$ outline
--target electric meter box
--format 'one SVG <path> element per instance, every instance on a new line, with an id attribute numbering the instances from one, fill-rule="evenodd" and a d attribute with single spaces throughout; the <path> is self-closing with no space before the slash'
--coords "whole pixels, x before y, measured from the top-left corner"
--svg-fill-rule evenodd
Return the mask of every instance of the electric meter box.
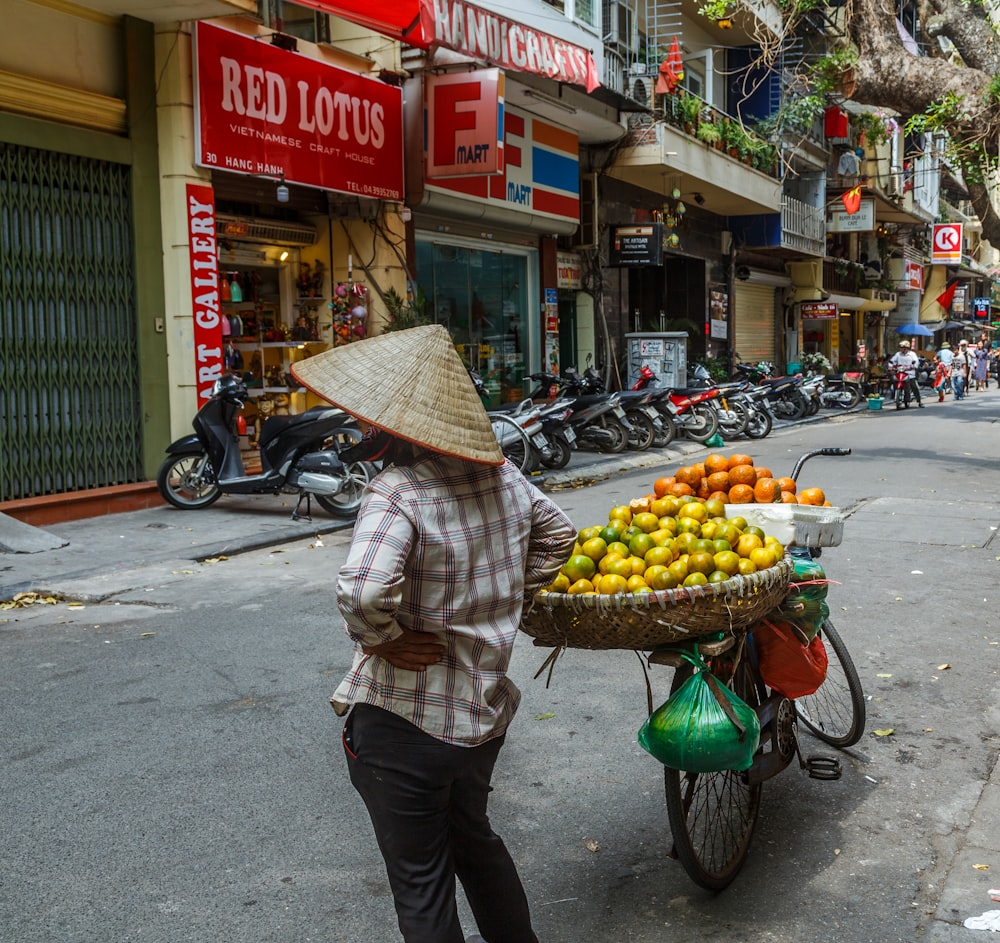
<path id="1" fill-rule="evenodd" d="M 629 333 L 625 335 L 628 356 L 627 363 L 627 388 L 631 388 L 639 378 L 642 367 L 649 367 L 656 376 L 656 380 L 650 382 L 650 387 L 667 388 L 683 387 L 687 385 L 687 351 L 688 335 L 684 332 L 650 332 L 648 333 Z"/>

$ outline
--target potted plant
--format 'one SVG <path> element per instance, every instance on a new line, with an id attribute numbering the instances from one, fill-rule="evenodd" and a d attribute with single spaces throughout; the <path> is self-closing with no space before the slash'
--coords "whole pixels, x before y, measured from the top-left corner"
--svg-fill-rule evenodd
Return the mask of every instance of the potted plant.
<path id="1" fill-rule="evenodd" d="M 708 122 L 699 124 L 697 129 L 696 136 L 702 141 L 712 147 L 721 146 L 722 138 L 722 133 L 718 125 Z"/>
<path id="2" fill-rule="evenodd" d="M 702 103 L 696 96 L 686 93 L 678 101 L 678 112 L 681 123 L 686 133 L 693 135 L 695 134 L 699 123 L 699 119 Z"/>
<path id="3" fill-rule="evenodd" d="M 740 147 L 742 140 L 745 136 L 744 132 L 739 123 L 730 119 L 723 120 L 721 129 L 722 133 L 722 147 L 733 157 L 740 157 Z"/>
<path id="4" fill-rule="evenodd" d="M 815 375 L 821 373 L 828 373 L 832 368 L 829 359 L 823 354 L 819 352 L 808 352 L 803 354 L 800 359 L 801 366 L 807 375 Z"/>

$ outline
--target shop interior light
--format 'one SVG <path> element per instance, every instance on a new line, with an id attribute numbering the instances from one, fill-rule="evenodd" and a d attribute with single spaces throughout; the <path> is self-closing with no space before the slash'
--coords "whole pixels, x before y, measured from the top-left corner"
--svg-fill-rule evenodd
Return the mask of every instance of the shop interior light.
<path id="1" fill-rule="evenodd" d="M 283 263 L 288 259 L 289 255 L 288 250 L 283 250 L 279 257 L 279 261 Z"/>

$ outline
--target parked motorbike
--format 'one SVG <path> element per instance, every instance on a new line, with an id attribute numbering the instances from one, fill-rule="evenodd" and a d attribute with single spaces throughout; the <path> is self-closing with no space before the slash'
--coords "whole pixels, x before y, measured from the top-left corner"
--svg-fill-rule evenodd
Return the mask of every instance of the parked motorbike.
<path id="1" fill-rule="evenodd" d="M 684 388 L 665 388 L 665 395 L 654 400 L 654 405 L 673 421 L 679 434 L 696 441 L 704 443 L 719 431 L 719 420 L 718 411 L 708 404 L 719 396 L 719 390 L 711 388 L 688 387 Z M 648 389 L 659 379 L 649 367 L 643 366 L 633 389 Z"/>
<path id="2" fill-rule="evenodd" d="M 847 372 L 840 374 L 831 374 L 826 376 L 824 389 L 820 392 L 820 405 L 824 408 L 837 408 L 850 409 L 859 405 L 865 397 L 861 386 L 863 375 L 859 372 Z"/>
<path id="3" fill-rule="evenodd" d="M 670 443 L 677 433 L 672 423 L 668 424 L 655 402 L 659 394 L 653 390 L 638 390 L 632 389 L 619 392 L 620 401 L 630 427 L 627 447 L 636 451 L 644 451 L 654 445 L 662 447 Z M 584 387 L 588 392 L 606 392 L 603 380 L 597 370 L 588 363 L 582 378 Z"/>
<path id="4" fill-rule="evenodd" d="M 771 377 L 773 367 L 768 363 L 763 361 L 758 364 L 736 363 L 735 370 L 737 377 L 756 383 L 767 390 L 767 405 L 776 419 L 797 420 L 806 415 L 809 407 L 809 401 L 799 388 L 805 378 L 799 376 Z"/>
<path id="5" fill-rule="evenodd" d="M 354 418 L 332 406 L 317 406 L 297 415 L 273 416 L 264 421 L 259 438 L 261 471 L 248 475 L 239 448 L 239 427 L 248 392 L 244 381 L 232 374 L 216 380 L 212 394 L 192 420 L 195 432 L 170 444 L 157 476 L 158 491 L 167 502 L 181 509 L 198 509 L 210 506 L 223 494 L 298 494 L 298 500 L 292 514 L 292 520 L 309 519 L 313 495 L 324 510 L 337 517 L 350 518 L 358 512 L 364 489 L 377 470 L 367 461 L 342 462 L 341 452 L 362 439 Z M 304 498 L 305 512 L 299 512 Z"/>
<path id="6" fill-rule="evenodd" d="M 619 394 L 586 392 L 586 384 L 576 371 L 568 368 L 562 377 L 550 373 L 540 372 L 529 375 L 536 385 L 529 394 L 534 401 L 551 401 L 554 392 L 554 401 L 573 410 L 567 420 L 574 433 L 579 447 L 614 453 L 623 452 L 627 446 L 630 428 Z"/>

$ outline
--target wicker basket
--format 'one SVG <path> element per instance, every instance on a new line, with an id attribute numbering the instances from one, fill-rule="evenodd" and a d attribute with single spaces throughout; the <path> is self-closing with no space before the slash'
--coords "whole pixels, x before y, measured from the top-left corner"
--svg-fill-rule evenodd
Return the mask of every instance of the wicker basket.
<path id="1" fill-rule="evenodd" d="M 522 618 L 521 629 L 536 640 L 536 644 L 570 648 L 648 650 L 661 645 L 721 632 L 746 628 L 767 614 L 786 596 L 793 569 L 791 557 L 786 555 L 783 560 L 769 569 L 747 576 L 738 576 L 724 582 L 643 594 L 597 595 L 539 593 Z"/>

